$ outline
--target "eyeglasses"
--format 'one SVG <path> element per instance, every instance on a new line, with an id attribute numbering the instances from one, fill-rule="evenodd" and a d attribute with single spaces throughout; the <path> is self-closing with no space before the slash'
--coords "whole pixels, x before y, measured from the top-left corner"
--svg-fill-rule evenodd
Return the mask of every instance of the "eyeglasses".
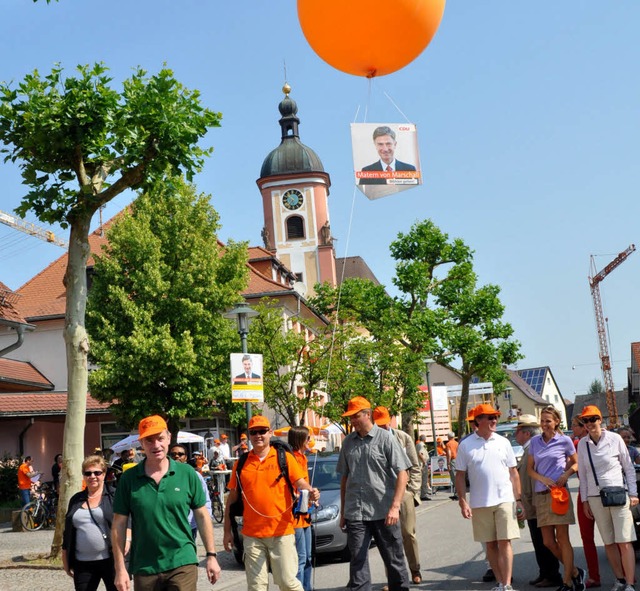
<path id="1" fill-rule="evenodd" d="M 496 421 L 498 420 L 498 416 L 496 415 L 478 415 L 480 416 L 476 417 L 476 421 L 478 419 L 484 418 L 483 417 L 490 421 L 496 420 Z"/>
<path id="2" fill-rule="evenodd" d="M 262 428 L 260 429 L 255 429 L 249 430 L 249 434 L 252 436 L 261 435 L 265 435 L 270 430 L 267 428 Z"/>
<path id="3" fill-rule="evenodd" d="M 601 419 L 597 416 L 593 416 L 591 417 L 583 417 L 582 420 L 585 423 L 594 423 Z"/>
<path id="4" fill-rule="evenodd" d="M 86 471 L 82 474 L 86 477 L 94 476 L 97 477 L 101 476 L 104 472 L 102 471 Z"/>
<path id="5" fill-rule="evenodd" d="M 171 452 L 170 455 L 172 458 L 181 457 L 185 456 L 187 454 L 184 452 Z"/>

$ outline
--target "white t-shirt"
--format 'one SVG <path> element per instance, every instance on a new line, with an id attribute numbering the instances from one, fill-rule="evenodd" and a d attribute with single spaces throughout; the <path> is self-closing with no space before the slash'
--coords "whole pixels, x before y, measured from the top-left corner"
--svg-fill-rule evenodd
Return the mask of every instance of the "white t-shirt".
<path id="1" fill-rule="evenodd" d="M 219 446 L 219 450 L 222 454 L 223 459 L 228 459 L 231 457 L 230 452 L 230 448 L 229 444 L 225 442 L 221 442 Z"/>
<path id="2" fill-rule="evenodd" d="M 490 507 L 506 502 L 515 502 L 509 468 L 516 468 L 517 462 L 510 442 L 503 436 L 493 433 L 489 439 L 485 439 L 476 434 L 471 435 L 460 442 L 456 462 L 456 470 L 461 471 L 466 471 L 469 477 L 470 489 L 469 504 L 471 508 Z"/>

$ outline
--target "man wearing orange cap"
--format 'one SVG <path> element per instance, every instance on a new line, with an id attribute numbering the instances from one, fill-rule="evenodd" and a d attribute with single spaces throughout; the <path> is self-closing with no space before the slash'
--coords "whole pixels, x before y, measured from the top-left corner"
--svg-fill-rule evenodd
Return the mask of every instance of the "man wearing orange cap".
<path id="1" fill-rule="evenodd" d="M 422 477 L 422 471 L 412 437 L 400 429 L 392 429 L 390 425 L 391 419 L 388 409 L 383 406 L 377 406 L 373 412 L 374 423 L 383 429 L 391 432 L 407 455 L 411 463 L 408 480 L 400 511 L 400 520 L 403 545 L 413 583 L 418 584 L 422 582 L 420 562 L 420 556 L 416 531 L 416 518 L 415 507 L 420 504 L 420 492 Z"/>
<path id="2" fill-rule="evenodd" d="M 164 418 L 154 415 L 141 420 L 139 424 L 139 438 L 146 455 L 146 459 L 123 474 L 118 485 L 114 501 L 114 516 L 112 528 L 112 544 L 116 573 L 115 583 L 118 591 L 130 591 L 131 584 L 124 557 L 127 522 L 132 517 L 132 543 L 130 555 L 130 571 L 134 577 L 135 591 L 161 591 L 166 590 L 195 591 L 197 586 L 197 573 L 198 559 L 189 521 L 189 510 L 193 511 L 206 552 L 206 569 L 209 580 L 213 585 L 219 578 L 221 570 L 217 561 L 211 519 L 207 511 L 205 494 L 195 471 L 187 464 L 179 463 L 168 457 L 168 449 L 171 437 Z"/>
<path id="3" fill-rule="evenodd" d="M 513 503 L 525 518 L 521 497 L 520 481 L 517 469 L 517 463 L 510 441 L 496 433 L 497 423 L 500 413 L 489 404 L 480 404 L 474 408 L 474 421 L 477 426 L 477 431 L 460 442 L 457 456 L 456 489 L 463 518 L 472 520 L 474 540 L 486 543 L 488 559 L 498 584 L 494 589 L 501 591 L 513 591 L 511 584 L 513 561 L 513 554 L 511 540 L 520 536 Z M 468 472 L 470 487 L 470 497 L 467 503 L 465 480 Z"/>
<path id="4" fill-rule="evenodd" d="M 411 463 L 393 435 L 373 423 L 371 406 L 367 398 L 356 396 L 349 401 L 347 410 L 342 416 L 349 417 L 353 430 L 344 440 L 340 452 L 337 469 L 341 476 L 341 527 L 347 531 L 348 545 L 351 554 L 350 569 L 350 591 L 371 591 L 371 577 L 368 560 L 369 543 L 374 538 L 386 568 L 390 591 L 404 591 L 409 589 L 409 578 L 404 555 L 400 525 L 400 509 L 406 490 Z"/>
<path id="5" fill-rule="evenodd" d="M 231 452 L 228 440 L 228 436 L 224 433 L 220 437 L 220 444 L 219 446 L 221 454 L 221 457 L 225 459 L 225 460 L 229 460 L 231 456 Z"/>
<path id="6" fill-rule="evenodd" d="M 232 447 L 232 453 L 234 457 L 238 457 L 242 452 L 241 447 L 243 444 L 248 450 L 248 444 L 247 446 L 248 441 L 247 437 L 245 433 L 240 434 L 240 442 L 236 445 Z"/>
<path id="7" fill-rule="evenodd" d="M 296 552 L 291 492 L 281 473 L 276 450 L 270 443 L 272 432 L 269 420 L 266 416 L 255 415 L 249 421 L 249 433 L 252 449 L 247 455 L 238 479 L 237 473 L 238 461 L 234 466 L 228 486 L 230 490 L 224 518 L 224 548 L 233 551 L 233 535 L 231 525 L 231 508 L 241 494 L 244 502 L 243 517 L 244 564 L 249 591 L 266 591 L 269 586 L 268 572 L 270 567 L 276 584 L 284 591 L 303 591 L 302 585 L 296 577 L 298 570 L 298 558 Z M 292 453 L 286 453 L 289 482 L 299 490 L 308 490 L 310 501 L 317 501 L 320 495 L 318 489 L 312 487 L 304 478 L 305 474 Z"/>

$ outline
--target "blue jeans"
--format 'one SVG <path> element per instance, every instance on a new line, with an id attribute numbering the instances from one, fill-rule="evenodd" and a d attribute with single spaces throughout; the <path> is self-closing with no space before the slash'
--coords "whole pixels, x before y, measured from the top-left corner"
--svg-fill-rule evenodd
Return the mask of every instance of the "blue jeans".
<path id="1" fill-rule="evenodd" d="M 28 489 L 20 489 L 19 492 L 20 492 L 21 506 L 23 507 L 30 502 L 31 498 L 31 490 L 30 488 Z"/>
<path id="2" fill-rule="evenodd" d="M 305 591 L 312 591 L 312 585 L 311 581 L 312 571 L 312 551 L 311 526 L 304 528 L 297 528 L 294 530 L 295 534 L 295 542 L 298 555 L 298 569 L 297 578 L 302 584 Z"/>

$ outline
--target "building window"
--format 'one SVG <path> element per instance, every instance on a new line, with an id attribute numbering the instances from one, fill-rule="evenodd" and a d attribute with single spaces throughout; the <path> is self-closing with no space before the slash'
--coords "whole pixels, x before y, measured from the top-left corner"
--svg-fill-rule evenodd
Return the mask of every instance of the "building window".
<path id="1" fill-rule="evenodd" d="M 304 282 L 304 273 L 300 272 L 301 273 L 294 273 L 296 282 Z"/>
<path id="2" fill-rule="evenodd" d="M 286 224 L 286 228 L 287 240 L 298 239 L 305 239 L 304 222 L 302 217 L 297 215 L 287 217 Z"/>

